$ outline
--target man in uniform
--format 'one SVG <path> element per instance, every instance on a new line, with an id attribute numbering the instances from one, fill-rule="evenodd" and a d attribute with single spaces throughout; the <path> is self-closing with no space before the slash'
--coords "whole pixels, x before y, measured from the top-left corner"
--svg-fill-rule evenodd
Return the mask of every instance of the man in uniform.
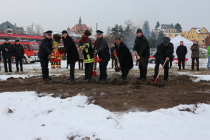
<path id="1" fill-rule="evenodd" d="M 100 75 L 100 79 L 98 80 L 105 81 L 107 78 L 107 66 L 110 59 L 110 55 L 108 45 L 106 41 L 103 37 L 103 32 L 100 30 L 95 31 L 97 32 L 97 39 L 95 43 L 94 50 L 95 50 L 95 54 L 99 54 L 98 55 L 101 60 L 100 62 L 99 60 Z"/>
<path id="2" fill-rule="evenodd" d="M 142 31 L 141 29 L 137 29 L 136 35 L 137 34 L 135 41 L 133 51 L 134 49 L 134 51 L 137 56 L 137 61 L 139 62 L 140 76 L 138 79 L 144 82 L 145 80 L 146 82 L 147 68 L 148 64 L 148 60 L 150 56 L 150 51 L 149 44 L 146 37 L 144 36 Z"/>
<path id="3" fill-rule="evenodd" d="M 163 42 L 157 46 L 157 51 L 155 57 L 156 57 L 155 64 L 154 79 L 152 80 L 155 80 L 159 72 L 159 66 L 161 63 L 162 67 L 164 67 L 164 79 L 165 81 L 169 81 L 168 78 L 169 64 L 169 60 L 171 49 L 169 42 L 170 44 L 170 38 L 166 37 L 164 37 L 163 40 Z M 164 64 L 165 60 L 166 62 L 164 66 Z"/>
<path id="4" fill-rule="evenodd" d="M 23 72 L 23 68 L 22 61 L 24 55 L 24 51 L 23 47 L 19 42 L 19 40 L 15 40 L 14 49 L 14 54 L 16 63 L 16 67 L 17 71 L 15 72 L 19 72 L 19 67 L 18 63 L 20 63 L 20 68 L 21 72 Z"/>
<path id="5" fill-rule="evenodd" d="M 65 30 L 63 30 L 62 33 L 62 37 L 65 49 L 66 49 L 67 57 L 67 63 L 70 64 L 70 78 L 66 79 L 70 81 L 71 81 L 71 82 L 75 80 L 74 71 L 75 73 L 75 63 L 79 60 L 79 56 L 77 48 L 72 38 L 69 36 L 67 31 Z"/>
<path id="6" fill-rule="evenodd" d="M 49 62 L 49 55 L 53 55 L 52 50 L 53 45 L 52 38 L 52 31 L 48 31 L 46 32 L 45 33 L 45 37 L 42 41 L 40 46 L 39 53 L 38 55 L 41 63 L 42 71 L 43 80 L 45 81 L 49 81 L 53 79 L 49 78 L 49 70 L 48 66 Z"/>
<path id="7" fill-rule="evenodd" d="M 11 60 L 11 58 L 13 55 L 14 48 L 10 43 L 8 38 L 6 38 L 4 43 L 2 44 L 0 48 L 2 48 L 0 50 L 2 51 L 2 55 L 4 60 L 4 66 L 5 72 L 8 72 L 8 69 L 7 64 L 8 62 L 9 68 L 9 72 L 13 72 L 12 71 Z"/>

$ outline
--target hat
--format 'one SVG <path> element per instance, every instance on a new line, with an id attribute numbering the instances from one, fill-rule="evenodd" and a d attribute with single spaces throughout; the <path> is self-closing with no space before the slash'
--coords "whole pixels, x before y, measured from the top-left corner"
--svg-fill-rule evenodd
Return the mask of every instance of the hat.
<path id="1" fill-rule="evenodd" d="M 65 30 L 64 31 L 63 29 L 62 34 L 66 33 L 67 34 L 69 33 Z"/>
<path id="2" fill-rule="evenodd" d="M 97 35 L 99 35 L 103 34 L 103 31 L 99 30 L 96 31 Z"/>
<path id="3" fill-rule="evenodd" d="M 170 38 L 168 37 L 164 37 L 163 39 L 163 43 L 169 44 L 168 43 L 170 42 Z"/>
<path id="4" fill-rule="evenodd" d="M 5 41 L 9 41 L 9 38 L 5 38 Z"/>
<path id="5" fill-rule="evenodd" d="M 90 36 L 91 34 L 92 33 L 88 30 L 87 29 L 84 33 L 85 36 Z"/>
<path id="6" fill-rule="evenodd" d="M 139 30 L 138 28 L 136 33 L 144 33 L 141 31 L 143 30 L 139 28 Z"/>
<path id="7" fill-rule="evenodd" d="M 49 31 L 44 32 L 49 35 L 52 35 L 52 31 L 49 30 Z"/>
<path id="8" fill-rule="evenodd" d="M 16 38 L 15 42 L 19 42 L 18 38 L 17 40 Z"/>

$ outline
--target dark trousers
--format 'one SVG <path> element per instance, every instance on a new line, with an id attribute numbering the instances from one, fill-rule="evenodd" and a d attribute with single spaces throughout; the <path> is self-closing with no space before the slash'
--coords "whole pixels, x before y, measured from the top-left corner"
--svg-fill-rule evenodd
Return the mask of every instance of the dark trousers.
<path id="1" fill-rule="evenodd" d="M 12 58 L 6 58 L 8 59 L 4 59 L 4 66 L 5 72 L 8 72 L 7 62 L 9 66 L 9 71 L 12 72 L 11 59 Z"/>
<path id="2" fill-rule="evenodd" d="M 107 69 L 108 61 L 105 61 L 103 60 L 99 62 L 100 76 L 100 80 L 106 80 L 107 78 Z"/>
<path id="3" fill-rule="evenodd" d="M 79 59 L 78 63 L 79 69 L 83 69 L 83 59 Z"/>
<path id="4" fill-rule="evenodd" d="M 197 70 L 199 70 L 199 58 L 192 58 L 192 63 L 191 67 L 192 65 L 192 70 L 194 70 L 194 61 L 196 61 L 197 65 Z"/>
<path id="5" fill-rule="evenodd" d="M 45 59 L 40 61 L 42 70 L 42 73 L 43 79 L 49 78 L 49 68 L 48 70 L 49 59 Z"/>
<path id="6" fill-rule="evenodd" d="M 124 79 L 126 79 L 129 72 L 129 71 L 130 70 L 125 67 L 121 67 L 122 76 L 120 76 Z"/>
<path id="7" fill-rule="evenodd" d="M 92 78 L 93 64 L 94 63 L 85 63 L 85 79 L 91 80 L 90 79 Z"/>
<path id="8" fill-rule="evenodd" d="M 74 75 L 75 69 L 75 62 L 71 63 L 70 64 L 70 79 L 73 79 L 74 81 L 75 77 Z"/>
<path id="9" fill-rule="evenodd" d="M 140 58 L 139 66 L 140 72 L 140 79 L 144 79 L 142 78 L 146 79 L 147 73 L 148 59 L 142 58 Z"/>
<path id="10" fill-rule="evenodd" d="M 179 59 L 178 57 L 178 62 L 179 70 L 181 70 L 181 65 L 184 71 L 185 68 L 185 59 Z"/>
<path id="11" fill-rule="evenodd" d="M 18 66 L 20 62 L 20 70 L 23 71 L 22 58 L 23 57 L 15 57 L 16 63 L 16 68 L 18 72 L 19 70 L 19 66 Z"/>
<path id="12" fill-rule="evenodd" d="M 167 80 L 168 79 L 169 69 L 169 62 L 168 60 L 165 64 L 164 69 L 164 80 Z M 155 72 L 154 78 L 156 78 L 159 72 L 159 66 L 161 63 L 157 60 L 156 59 Z"/>
<path id="13" fill-rule="evenodd" d="M 117 66 L 117 62 L 116 59 L 112 59 L 112 68 L 115 68 Z"/>

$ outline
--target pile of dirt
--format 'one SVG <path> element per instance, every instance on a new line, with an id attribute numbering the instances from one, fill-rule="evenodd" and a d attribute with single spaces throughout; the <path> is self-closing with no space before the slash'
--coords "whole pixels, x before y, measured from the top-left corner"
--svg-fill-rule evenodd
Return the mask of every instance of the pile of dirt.
<path id="1" fill-rule="evenodd" d="M 137 77 L 130 76 L 127 81 L 123 81 L 119 79 L 116 75 L 112 75 L 113 78 L 109 78 L 106 82 L 97 81 L 98 77 L 93 78 L 91 83 L 84 81 L 82 77 L 77 78 L 75 82 L 71 82 L 67 81 L 65 76 L 53 76 L 52 78 L 53 80 L 49 82 L 42 81 L 41 77 L 32 77 L 24 79 L 18 78 L 11 78 L 5 81 L 0 81 L 0 92 L 27 91 L 36 91 L 39 97 L 46 96 L 42 93 L 50 94 L 54 97 L 58 97 L 63 99 L 77 95 L 79 93 L 89 97 L 89 103 L 93 103 L 107 109 L 111 111 L 123 111 L 134 110 L 151 111 L 156 110 L 162 108 L 170 108 L 182 104 L 210 103 L 210 93 L 205 91 L 210 91 L 209 82 L 205 81 L 193 82 L 189 76 L 181 75 L 170 75 L 171 82 L 161 81 L 157 84 L 151 83 L 150 79 L 153 77 L 148 77 L 148 82 L 141 82 L 135 79 Z M 163 79 L 162 75 L 159 79 Z"/>

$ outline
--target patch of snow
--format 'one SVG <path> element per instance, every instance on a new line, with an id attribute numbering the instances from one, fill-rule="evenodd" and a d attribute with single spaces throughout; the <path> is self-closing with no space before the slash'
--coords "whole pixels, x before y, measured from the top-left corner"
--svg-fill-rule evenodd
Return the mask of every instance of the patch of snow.
<path id="1" fill-rule="evenodd" d="M 49 97 L 51 96 L 37 97 L 36 92 L 5 92 L 0 94 L 0 124 L 1 128 L 0 135 L 0 139 L 7 140 L 11 140 L 15 139 L 22 140 L 32 140 L 36 139 L 51 140 L 63 140 L 75 136 L 75 140 L 80 140 L 86 136 L 93 140 L 98 138 L 101 140 L 153 140 L 151 139 L 160 140 L 187 140 L 185 139 L 196 140 L 200 139 L 205 140 L 209 140 L 210 136 L 210 123 L 209 119 L 210 115 L 210 105 L 204 104 L 199 104 L 194 113 L 185 111 L 179 111 L 179 109 L 184 109 L 186 108 L 193 109 L 195 105 L 180 105 L 176 107 L 168 109 L 162 109 L 151 112 L 138 112 L 116 113 L 111 112 L 103 108 L 93 104 L 88 104 L 88 97 L 80 95 L 70 98 L 64 99 Z"/>
<path id="2" fill-rule="evenodd" d="M 1 75 L 0 78 L 0 80 L 7 80 L 9 78 L 13 78 L 11 77 L 16 78 L 23 78 L 24 79 L 28 77 L 27 75 Z"/>
<path id="3" fill-rule="evenodd" d="M 192 75 L 192 76 L 197 78 L 192 81 L 196 82 L 199 82 L 200 80 L 209 81 L 210 81 L 210 75 Z"/>

